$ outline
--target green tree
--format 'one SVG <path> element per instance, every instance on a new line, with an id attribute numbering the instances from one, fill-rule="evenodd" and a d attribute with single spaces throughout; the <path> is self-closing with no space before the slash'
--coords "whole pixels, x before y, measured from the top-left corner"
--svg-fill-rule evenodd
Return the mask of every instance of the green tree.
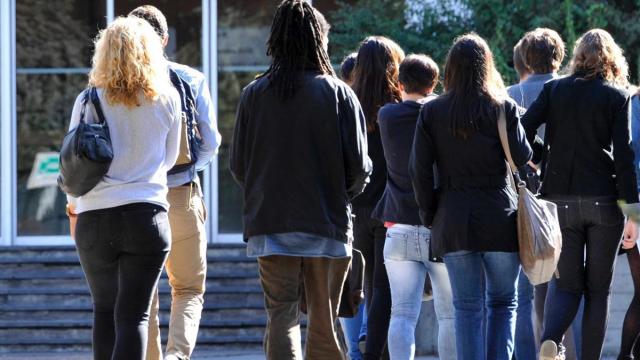
<path id="1" fill-rule="evenodd" d="M 497 66 L 508 84 L 516 81 L 516 74 L 509 66 L 514 44 L 528 31 L 537 27 L 549 27 L 559 32 L 567 44 L 566 64 L 570 57 L 575 42 L 580 35 L 591 28 L 600 27 L 609 31 L 624 50 L 630 66 L 631 81 L 637 82 L 640 77 L 638 66 L 640 59 L 640 24 L 637 20 L 640 13 L 640 0 L 605 1 L 601 0 L 529 0 L 515 1 L 493 0 L 452 0 L 432 1 L 422 0 L 426 7 L 422 29 L 408 28 L 404 15 L 408 5 L 412 0 L 357 0 L 351 4 L 339 3 L 339 9 L 330 15 L 333 27 L 331 39 L 334 60 L 338 61 L 347 53 L 355 50 L 361 40 L 370 35 L 383 35 L 394 39 L 408 52 L 418 52 L 430 54 L 438 63 L 443 64 L 447 51 L 455 37 L 466 32 L 474 31 L 486 39 L 493 50 Z"/>

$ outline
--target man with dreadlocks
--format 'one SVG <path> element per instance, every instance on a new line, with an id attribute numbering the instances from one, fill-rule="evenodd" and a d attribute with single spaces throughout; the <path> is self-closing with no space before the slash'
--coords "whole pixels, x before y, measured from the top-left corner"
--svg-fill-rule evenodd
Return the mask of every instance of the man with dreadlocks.
<path id="1" fill-rule="evenodd" d="M 302 359 L 299 311 L 301 287 L 305 288 L 308 318 L 305 359 L 346 359 L 338 343 L 335 327 L 341 292 L 350 263 L 352 235 L 350 200 L 363 191 L 371 171 L 371 162 L 367 155 L 366 125 L 363 112 L 356 96 L 350 88 L 335 76 L 327 54 L 329 26 L 322 14 L 303 0 L 284 0 L 277 9 L 267 44 L 267 53 L 271 58 L 271 65 L 267 71 L 244 89 L 239 103 L 230 159 L 230 170 L 244 191 L 244 237 L 248 244 L 248 255 L 258 258 L 261 283 L 264 291 L 268 320 L 265 338 L 265 351 L 268 360 Z"/>

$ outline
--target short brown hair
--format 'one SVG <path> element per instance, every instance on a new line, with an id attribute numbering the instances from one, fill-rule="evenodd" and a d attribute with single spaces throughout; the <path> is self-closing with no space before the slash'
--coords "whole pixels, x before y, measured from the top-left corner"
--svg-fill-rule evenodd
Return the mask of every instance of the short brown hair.
<path id="1" fill-rule="evenodd" d="M 151 5 L 144 5 L 138 7 L 130 12 L 128 16 L 132 16 L 140 18 L 146 20 L 153 28 L 158 35 L 164 40 L 168 35 L 168 27 L 167 23 L 166 18 L 162 12 L 157 8 Z"/>
<path id="2" fill-rule="evenodd" d="M 525 35 L 522 47 L 523 55 L 525 63 L 532 72 L 537 74 L 556 72 L 560 67 L 565 55 L 565 45 L 559 34 L 554 30 L 547 28 L 537 28 Z"/>
<path id="3" fill-rule="evenodd" d="M 400 65 L 399 70 L 399 81 L 404 87 L 406 93 L 424 93 L 428 90 L 433 88 L 438 83 L 439 71 L 437 64 L 429 56 L 421 54 L 411 54 L 404 59 Z"/>
<path id="4" fill-rule="evenodd" d="M 530 73 L 530 71 L 525 62 L 523 52 L 522 46 L 524 41 L 524 37 L 517 42 L 513 49 L 513 66 L 521 80 L 523 78 Z"/>

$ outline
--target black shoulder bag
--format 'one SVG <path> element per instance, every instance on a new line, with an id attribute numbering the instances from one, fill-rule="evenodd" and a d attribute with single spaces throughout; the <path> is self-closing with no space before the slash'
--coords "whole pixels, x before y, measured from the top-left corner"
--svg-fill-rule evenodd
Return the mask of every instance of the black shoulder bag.
<path id="1" fill-rule="evenodd" d="M 113 159 L 113 152 L 108 125 L 105 119 L 95 87 L 90 88 L 84 91 L 79 123 L 77 127 L 71 130 L 64 138 L 60 153 L 60 174 L 58 178 L 58 184 L 65 193 L 74 197 L 78 197 L 87 193 L 95 187 L 107 173 Z M 86 110 L 89 105 L 89 99 L 98 118 L 98 123 L 86 123 Z"/>

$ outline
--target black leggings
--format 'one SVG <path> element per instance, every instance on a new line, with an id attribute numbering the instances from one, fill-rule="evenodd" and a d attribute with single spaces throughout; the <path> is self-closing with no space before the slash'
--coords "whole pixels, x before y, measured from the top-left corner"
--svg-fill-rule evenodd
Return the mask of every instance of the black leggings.
<path id="1" fill-rule="evenodd" d="M 585 300 L 584 316 L 582 322 L 582 360 L 600 360 L 608 317 L 610 289 L 615 265 L 615 261 L 624 227 L 624 218 L 614 198 L 566 197 L 552 199 L 558 206 L 558 214 L 562 230 L 563 242 L 557 273 L 549 284 L 544 313 L 544 333 L 541 341 L 550 340 L 560 344 L 565 333 L 573 321 L 583 296 Z"/>
<path id="2" fill-rule="evenodd" d="M 391 300 L 390 287 L 385 265 L 383 253 L 386 234 L 386 229 L 383 223 L 371 218 L 371 209 L 361 209 L 355 208 L 354 213 L 356 217 L 354 224 L 354 246 L 363 253 L 365 260 L 365 295 L 367 299 L 368 313 L 367 328 L 366 349 L 363 360 L 377 360 L 382 357 L 386 344 L 391 312 Z"/>
<path id="3" fill-rule="evenodd" d="M 91 291 L 94 313 L 93 336 L 94 360 L 144 360 L 147 344 L 148 322 L 151 300 L 170 247 L 170 228 L 166 211 L 155 205 L 144 203 L 138 203 L 113 208 L 79 213 L 76 228 L 76 244 L 81 264 Z"/>
<path id="4" fill-rule="evenodd" d="M 640 251 L 637 245 L 627 251 L 627 256 L 633 282 L 634 286 L 634 295 L 624 319 L 620 354 L 618 360 L 635 359 L 640 359 L 640 346 L 638 346 L 638 340 L 640 336 Z"/>

